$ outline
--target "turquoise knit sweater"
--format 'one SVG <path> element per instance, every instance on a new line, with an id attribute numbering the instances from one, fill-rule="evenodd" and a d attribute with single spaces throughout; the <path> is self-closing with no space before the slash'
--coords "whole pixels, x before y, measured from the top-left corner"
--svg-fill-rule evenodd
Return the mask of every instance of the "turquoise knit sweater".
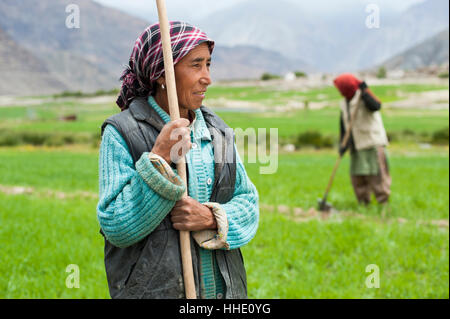
<path id="1" fill-rule="evenodd" d="M 157 227 L 172 209 L 176 201 L 182 197 L 184 190 L 184 186 L 179 186 L 171 183 L 160 174 L 151 163 L 148 157 L 148 153 L 144 153 L 135 165 L 124 140 L 113 126 L 107 124 L 102 138 L 99 161 L 99 200 L 97 208 L 97 216 L 101 227 L 107 239 L 117 247 L 126 247 L 134 244 L 143 239 Z M 238 154 L 235 191 L 232 199 L 227 203 L 221 205 L 226 212 L 229 225 L 227 241 L 231 249 L 240 248 L 249 242 L 254 236 L 257 230 L 259 217 L 258 196 L 257 190 L 248 177 Z M 191 141 L 193 146 L 186 157 L 189 172 L 188 189 L 188 195 L 201 203 L 208 202 L 211 195 L 214 182 L 214 161 L 211 137 L 204 120 L 201 110 L 197 108 L 191 131 Z M 204 298 L 214 298 L 220 293 L 224 293 L 224 284 L 216 263 L 212 251 L 200 248 L 202 286 L 200 295 Z M 154 99 L 149 97 L 149 106 L 154 108 L 166 123 L 171 120 L 169 115 L 157 105 Z"/>

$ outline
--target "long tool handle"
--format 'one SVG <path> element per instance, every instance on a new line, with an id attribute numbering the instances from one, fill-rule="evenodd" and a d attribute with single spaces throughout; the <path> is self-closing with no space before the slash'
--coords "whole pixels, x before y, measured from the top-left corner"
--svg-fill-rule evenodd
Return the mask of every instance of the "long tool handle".
<path id="1" fill-rule="evenodd" d="M 360 106 L 356 105 L 355 109 L 351 115 L 350 121 L 343 138 L 341 145 L 343 147 L 346 145 L 349 139 L 354 122 L 358 111 L 359 107 Z M 334 167 L 327 186 L 322 202 L 325 202 L 328 195 L 329 190 L 330 190 L 333 183 L 333 181 L 342 158 L 341 154 L 337 160 Z M 356 98 L 360 100 L 360 95 Z M 360 91 L 359 93 L 356 94 L 360 94 Z"/>
<path id="2" fill-rule="evenodd" d="M 339 156 L 338 159 L 337 159 L 331 175 L 326 189 L 325 194 L 323 198 L 323 202 L 325 202 L 328 195 L 329 190 L 330 190 L 335 176 L 338 168 L 340 164 L 342 157 L 343 156 Z"/>
<path id="3" fill-rule="evenodd" d="M 165 74 L 168 98 L 170 117 L 172 121 L 180 118 L 175 80 L 175 76 L 172 53 L 169 22 L 167 16 L 165 0 L 156 0 L 160 26 L 163 51 Z M 196 292 L 193 271 L 192 259 L 190 241 L 190 235 L 189 231 L 180 231 L 180 242 L 181 256 L 186 299 L 196 299 Z M 186 171 L 185 160 L 183 157 L 177 164 L 177 171 L 186 186 Z M 186 191 L 183 196 L 187 195 Z"/>

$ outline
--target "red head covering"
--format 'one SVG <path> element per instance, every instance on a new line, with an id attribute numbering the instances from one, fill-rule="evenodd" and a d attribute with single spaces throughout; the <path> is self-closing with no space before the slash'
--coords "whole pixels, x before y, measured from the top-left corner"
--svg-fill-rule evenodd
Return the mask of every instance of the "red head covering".
<path id="1" fill-rule="evenodd" d="M 363 82 L 359 80 L 353 75 L 348 73 L 345 73 L 340 75 L 334 80 L 334 83 L 336 87 L 340 92 L 347 100 L 351 100 L 358 89 L 360 84 Z"/>

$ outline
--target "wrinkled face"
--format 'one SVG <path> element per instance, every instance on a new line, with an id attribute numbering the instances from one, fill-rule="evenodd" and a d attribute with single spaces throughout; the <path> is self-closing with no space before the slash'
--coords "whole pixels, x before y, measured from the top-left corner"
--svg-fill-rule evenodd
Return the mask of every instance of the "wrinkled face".
<path id="1" fill-rule="evenodd" d="M 189 53 L 174 66 L 178 101 L 180 108 L 191 110 L 199 108 L 202 104 L 207 88 L 211 84 L 210 71 L 211 57 L 207 43 L 202 43 L 189 52 Z"/>

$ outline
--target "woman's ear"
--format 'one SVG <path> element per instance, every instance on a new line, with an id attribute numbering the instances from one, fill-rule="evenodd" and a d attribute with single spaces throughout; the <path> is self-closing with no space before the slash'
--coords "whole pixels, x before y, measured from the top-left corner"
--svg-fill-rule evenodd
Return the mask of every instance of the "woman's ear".
<path id="1" fill-rule="evenodd" d="M 164 76 L 160 76 L 156 81 L 159 86 L 163 85 L 166 86 L 165 76 L 164 78 Z"/>

